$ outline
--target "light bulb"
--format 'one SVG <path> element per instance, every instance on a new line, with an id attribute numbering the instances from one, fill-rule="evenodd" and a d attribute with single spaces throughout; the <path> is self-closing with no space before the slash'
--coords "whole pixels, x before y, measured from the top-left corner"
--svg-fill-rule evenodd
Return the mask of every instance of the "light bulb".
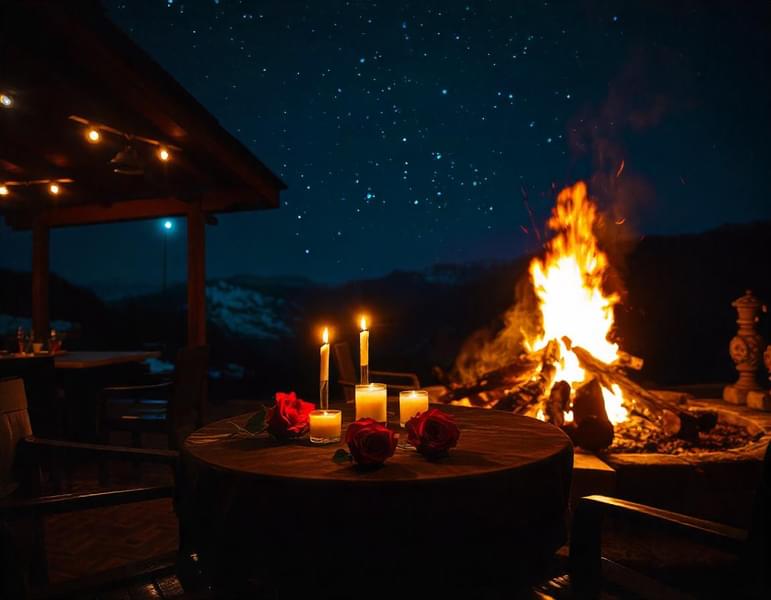
<path id="1" fill-rule="evenodd" d="M 158 150 L 158 156 L 161 161 L 166 162 L 170 159 L 170 154 L 169 152 L 166 148 L 162 147 Z"/>
<path id="2" fill-rule="evenodd" d="M 166 230 L 170 230 L 173 228 L 173 224 L 170 220 L 166 220 L 163 225 Z"/>
<path id="3" fill-rule="evenodd" d="M 86 133 L 87 140 L 91 143 L 96 143 L 100 142 L 101 138 L 101 134 L 97 129 L 93 128 L 89 128 Z"/>
<path id="4" fill-rule="evenodd" d="M 9 190 L 7 186 L 5 185 L 0 185 L 0 196 L 8 196 L 9 194 Z"/>
<path id="5" fill-rule="evenodd" d="M 50 194 L 54 195 L 58 195 L 60 191 L 60 186 L 56 183 L 50 183 L 48 187 Z"/>
<path id="6" fill-rule="evenodd" d="M 4 93 L 0 93 L 0 105 L 1 105 L 6 108 L 10 108 L 13 104 L 13 98 L 10 96 Z"/>

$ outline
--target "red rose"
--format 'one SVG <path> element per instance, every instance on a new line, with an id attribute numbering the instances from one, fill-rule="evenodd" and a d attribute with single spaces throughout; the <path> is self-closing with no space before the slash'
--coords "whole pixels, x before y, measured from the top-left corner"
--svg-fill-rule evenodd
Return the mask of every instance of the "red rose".
<path id="1" fill-rule="evenodd" d="M 309 413 L 314 410 L 315 406 L 298 398 L 294 392 L 286 393 L 277 392 L 275 399 L 275 405 L 268 409 L 266 416 L 266 428 L 269 433 L 279 439 L 283 439 L 300 436 L 306 432 L 309 426 Z"/>
<path id="2" fill-rule="evenodd" d="M 405 424 L 408 434 L 408 440 L 410 444 L 416 447 L 417 451 L 429 457 L 437 457 L 445 455 L 450 449 L 456 446 L 460 435 L 460 431 L 454 421 L 454 417 L 435 408 L 414 416 Z"/>
<path id="3" fill-rule="evenodd" d="M 378 465 L 383 463 L 394 454 L 397 443 L 396 435 L 385 426 L 370 418 L 365 418 L 351 423 L 347 430 L 345 440 L 355 461 L 361 465 Z"/>

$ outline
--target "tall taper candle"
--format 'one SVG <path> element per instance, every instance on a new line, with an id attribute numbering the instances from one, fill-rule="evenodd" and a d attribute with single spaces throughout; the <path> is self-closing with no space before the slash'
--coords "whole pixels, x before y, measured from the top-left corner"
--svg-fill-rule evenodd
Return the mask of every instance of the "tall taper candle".
<path id="1" fill-rule="evenodd" d="M 326 410 L 328 407 L 328 394 L 329 372 L 329 335 L 328 328 L 325 327 L 323 331 L 322 338 L 323 343 L 320 349 L 320 410 Z"/>
<path id="2" fill-rule="evenodd" d="M 360 336 L 360 383 L 363 385 L 369 383 L 369 332 L 367 328 L 367 322 L 366 317 L 362 316 L 360 322 L 361 329 Z"/>

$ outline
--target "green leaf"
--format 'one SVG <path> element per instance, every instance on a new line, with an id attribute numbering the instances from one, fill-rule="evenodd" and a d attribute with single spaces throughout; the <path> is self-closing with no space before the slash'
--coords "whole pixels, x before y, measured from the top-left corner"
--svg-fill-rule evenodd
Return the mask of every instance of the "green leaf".
<path id="1" fill-rule="evenodd" d="M 266 420 L 267 411 L 264 405 L 262 405 L 249 420 L 245 423 L 244 428 L 251 433 L 255 434 L 263 431 L 266 427 L 265 418 Z"/>
<path id="2" fill-rule="evenodd" d="M 352 455 L 343 448 L 339 448 L 334 454 L 332 458 L 333 462 L 337 464 L 343 464 L 352 461 Z"/>

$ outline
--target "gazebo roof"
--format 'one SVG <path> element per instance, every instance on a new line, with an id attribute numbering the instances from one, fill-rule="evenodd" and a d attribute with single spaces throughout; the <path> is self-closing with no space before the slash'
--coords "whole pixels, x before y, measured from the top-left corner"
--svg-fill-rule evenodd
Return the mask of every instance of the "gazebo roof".
<path id="1" fill-rule="evenodd" d="M 11 0 L 0 3 L 0 93 L 10 100 L 10 106 L 0 106 L 0 183 L 8 193 L 0 196 L 0 213 L 12 228 L 29 229 L 36 218 L 51 227 L 170 216 L 186 214 L 190 202 L 199 203 L 205 214 L 279 207 L 279 193 L 287 186 L 236 139 L 178 83 L 107 18 L 100 4 L 93 0 Z M 130 145 L 140 174 L 117 174 L 112 159 Z M 91 144 L 85 134 L 90 126 L 100 132 L 100 142 Z M 163 146 L 171 156 L 165 163 L 157 155 Z M 48 190 L 51 182 L 59 182 L 59 193 L 55 195 Z"/>

